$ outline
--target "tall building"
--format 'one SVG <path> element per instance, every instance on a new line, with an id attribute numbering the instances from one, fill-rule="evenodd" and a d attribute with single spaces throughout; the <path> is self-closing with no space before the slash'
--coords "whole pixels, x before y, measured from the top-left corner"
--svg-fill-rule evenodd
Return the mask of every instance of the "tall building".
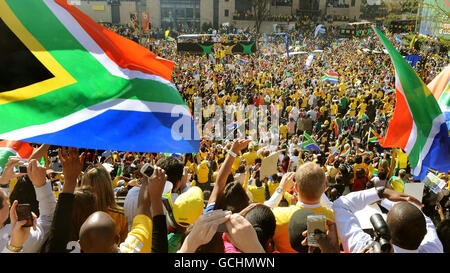
<path id="1" fill-rule="evenodd" d="M 185 29 L 201 31 L 203 24 L 217 29 L 224 24 L 234 25 L 238 28 L 254 28 L 255 20 L 251 14 L 251 5 L 253 0 L 105 0 L 101 1 L 77 0 L 68 0 L 98 22 L 107 22 L 121 24 L 125 24 L 129 22 L 132 14 L 148 12 L 152 26 L 167 29 L 174 29 L 178 30 Z M 269 32 L 294 28 L 296 23 L 307 18 L 319 18 L 329 24 L 335 24 L 340 22 L 357 21 L 360 17 L 361 0 L 269 0 L 267 6 L 269 16 L 261 23 L 260 32 Z"/>

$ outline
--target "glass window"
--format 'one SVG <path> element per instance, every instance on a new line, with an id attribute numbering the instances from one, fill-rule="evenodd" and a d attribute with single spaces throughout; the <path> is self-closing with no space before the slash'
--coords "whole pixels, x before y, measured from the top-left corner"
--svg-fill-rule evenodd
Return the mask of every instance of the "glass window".
<path id="1" fill-rule="evenodd" d="M 229 16 L 229 10 L 227 9 L 225 9 L 224 16 L 227 17 Z"/>
<path id="2" fill-rule="evenodd" d="M 194 9 L 192 8 L 186 8 L 186 18 L 193 18 L 194 16 Z"/>
<path id="3" fill-rule="evenodd" d="M 176 13 L 175 13 L 177 18 L 184 18 L 185 16 L 185 9 L 176 9 Z"/>
<path id="4" fill-rule="evenodd" d="M 170 16 L 170 12 L 171 8 L 161 8 L 161 17 L 168 17 Z"/>

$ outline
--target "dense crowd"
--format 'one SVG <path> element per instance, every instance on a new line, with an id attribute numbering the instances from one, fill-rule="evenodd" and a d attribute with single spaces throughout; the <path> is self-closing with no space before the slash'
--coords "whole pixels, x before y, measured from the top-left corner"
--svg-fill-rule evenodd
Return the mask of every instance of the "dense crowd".
<path id="1" fill-rule="evenodd" d="M 196 121 L 202 135 L 199 152 L 190 154 L 143 153 L 76 149 L 38 145 L 28 162 L 27 173 L 16 174 L 14 166 L 25 164 L 17 158 L 11 157 L 4 169 L 0 181 L 4 189 L 0 194 L 0 221 L 4 224 L 0 230 L 0 250 L 4 252 L 161 252 L 165 253 L 310 252 L 371 252 L 371 233 L 363 229 L 355 216 L 356 212 L 376 202 L 385 213 L 393 252 L 450 252 L 450 208 L 448 184 L 438 195 L 425 187 L 422 201 L 403 193 L 406 183 L 415 183 L 405 152 L 400 149 L 384 149 L 376 141 L 370 141 L 371 131 L 384 135 L 392 115 L 396 98 L 392 63 L 375 36 L 339 40 L 335 30 L 316 39 L 312 29 L 304 33 L 290 33 L 291 53 L 297 48 L 308 53 L 286 56 L 286 45 L 284 37 L 269 40 L 257 38 L 257 52 L 241 58 L 231 55 L 224 46 L 217 45 L 214 54 L 200 56 L 176 51 L 176 43 L 136 36 L 134 40 L 152 49 L 157 55 L 174 61 L 173 82 L 194 114 L 196 97 L 201 101 L 202 117 Z M 268 125 L 257 130 L 253 139 L 249 140 L 250 113 L 235 111 L 235 119 L 243 121 L 236 126 L 222 123 L 224 134 L 218 137 L 218 128 L 206 124 L 216 118 L 217 108 L 228 106 L 247 107 L 252 105 L 263 118 L 259 123 Z M 405 45 L 397 44 L 393 35 L 387 36 L 403 55 L 416 54 L 427 60 L 414 67 L 427 83 L 449 64 L 447 59 L 439 54 L 418 52 Z M 306 229 L 307 215 L 326 215 L 327 232 L 309 237 Z M 18 203 L 31 203 L 34 218 L 32 227 L 23 228 L 24 223 L 17 220 L 16 212 Z M 278 158 L 273 175 L 263 176 L 263 161 L 276 153 Z M 110 26 L 112 30 L 131 39 L 135 34 L 126 27 Z M 338 72 L 338 83 L 321 80 L 325 72 Z M 279 129 L 271 127 L 274 112 L 278 112 Z M 312 237 L 318 241 L 318 248 L 307 247 Z M 154 170 L 146 174 L 141 171 L 148 162 Z M 442 180 L 449 182 L 449 174 L 435 173 Z M 317 145 L 308 149 L 304 143 L 311 140 Z M 44 156 L 45 165 L 36 161 Z M 305 65 L 309 56 L 313 58 L 309 65 Z M 244 135 L 237 133 L 244 127 Z"/>

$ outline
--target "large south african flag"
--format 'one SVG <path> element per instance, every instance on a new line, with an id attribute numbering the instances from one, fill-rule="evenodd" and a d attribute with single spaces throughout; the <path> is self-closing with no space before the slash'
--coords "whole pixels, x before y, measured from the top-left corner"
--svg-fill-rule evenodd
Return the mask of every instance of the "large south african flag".
<path id="1" fill-rule="evenodd" d="M 408 155 L 408 159 L 414 169 L 413 173 L 416 179 L 423 179 L 427 173 L 427 169 L 431 168 L 441 172 L 448 172 L 450 169 L 450 138 L 448 134 L 448 130 L 444 116 L 438 103 L 433 95 L 423 81 L 419 78 L 414 70 L 393 46 L 385 36 L 378 29 L 374 28 L 380 39 L 386 48 L 392 60 L 395 70 L 396 103 L 393 116 L 390 121 L 387 133 L 384 139 L 380 139 L 380 145 L 383 147 L 402 148 Z"/>
<path id="2" fill-rule="evenodd" d="M 98 149 L 145 152 L 178 152 L 187 153 L 199 151 L 200 138 L 188 107 L 171 81 L 174 63 L 157 56 L 143 47 L 101 26 L 64 0 L 0 0 L 0 120 L 0 139 L 21 140 L 29 142 Z"/>

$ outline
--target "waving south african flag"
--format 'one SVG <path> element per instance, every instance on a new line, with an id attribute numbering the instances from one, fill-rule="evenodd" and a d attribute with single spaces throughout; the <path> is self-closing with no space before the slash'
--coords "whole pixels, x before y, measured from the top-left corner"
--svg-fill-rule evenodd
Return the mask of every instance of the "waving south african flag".
<path id="1" fill-rule="evenodd" d="M 450 168 L 450 139 L 445 118 L 439 105 L 435 98 L 423 81 L 419 78 L 414 70 L 393 46 L 385 36 L 378 29 L 373 28 L 386 48 L 394 65 L 395 73 L 396 103 L 394 113 L 390 123 L 385 137 L 380 139 L 380 145 L 383 147 L 402 148 L 408 155 L 408 160 L 414 169 L 413 173 L 416 179 L 423 179 L 427 173 L 428 167 L 441 172 L 447 172 Z"/>
<path id="2" fill-rule="evenodd" d="M 21 140 L 29 142 L 97 149 L 146 152 L 178 152 L 187 153 L 199 151 L 199 136 L 188 108 L 171 80 L 174 63 L 157 56 L 143 47 L 101 26 L 64 0 L 0 0 L 0 120 L 0 139 Z"/>

